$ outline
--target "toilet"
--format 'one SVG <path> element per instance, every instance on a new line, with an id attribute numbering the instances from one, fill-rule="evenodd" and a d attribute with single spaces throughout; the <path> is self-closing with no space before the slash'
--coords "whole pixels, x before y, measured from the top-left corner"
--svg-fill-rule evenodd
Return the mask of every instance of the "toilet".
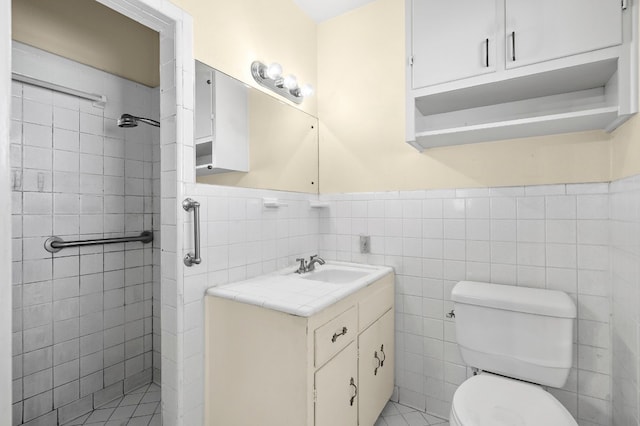
<path id="1" fill-rule="evenodd" d="M 467 281 L 460 281 L 452 289 L 457 339 L 462 358 L 468 366 L 478 369 L 479 373 L 468 379 L 459 386 L 454 395 L 449 419 L 451 426 L 576 426 L 577 422 L 558 400 L 540 386 L 561 387 L 566 383 L 573 360 L 573 333 L 576 310 L 574 302 L 566 293 L 558 291 Z"/>

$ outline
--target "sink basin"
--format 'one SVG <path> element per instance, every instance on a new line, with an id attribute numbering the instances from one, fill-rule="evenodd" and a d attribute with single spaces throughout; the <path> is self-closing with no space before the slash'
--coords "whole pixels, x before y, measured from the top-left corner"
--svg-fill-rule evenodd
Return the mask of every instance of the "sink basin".
<path id="1" fill-rule="evenodd" d="M 379 272 L 379 268 L 367 265 L 351 264 L 333 262 L 322 265 L 316 265 L 316 270 L 301 274 L 291 271 L 291 275 L 301 279 L 323 282 L 334 284 L 348 284 L 357 282 Z"/>
<path id="2" fill-rule="evenodd" d="M 382 278 L 393 274 L 393 269 L 385 266 L 332 261 L 328 261 L 323 265 L 316 265 L 314 271 L 301 274 L 296 273 L 298 265 L 291 265 L 277 271 L 242 281 L 225 285 L 212 287 L 207 290 L 207 295 L 230 299 L 238 302 L 251 304 L 303 317 L 308 317 L 318 312 Z"/>
<path id="3" fill-rule="evenodd" d="M 339 269 L 325 269 L 323 270 L 318 270 L 300 275 L 300 278 L 308 280 L 320 281 L 335 284 L 344 284 L 349 283 L 364 277 L 370 274 L 370 271 Z"/>

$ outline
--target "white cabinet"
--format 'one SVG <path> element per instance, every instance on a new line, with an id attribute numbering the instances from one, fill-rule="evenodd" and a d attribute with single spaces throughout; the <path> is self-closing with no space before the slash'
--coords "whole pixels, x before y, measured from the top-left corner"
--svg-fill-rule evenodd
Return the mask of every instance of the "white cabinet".
<path id="1" fill-rule="evenodd" d="M 358 380 L 358 368 L 356 346 L 355 341 L 351 343 L 331 361 L 318 370 L 315 374 L 315 426 L 354 426 L 358 424 Z"/>
<path id="2" fill-rule="evenodd" d="M 412 74 L 414 88 L 422 87 L 474 76 L 495 71 L 496 67 L 497 9 L 497 0 L 459 0 L 455 2 L 426 0 L 414 0 L 412 18 L 413 61 Z"/>
<path id="3" fill-rule="evenodd" d="M 506 0 L 506 33 L 507 41 L 506 68 L 521 66 L 619 45 L 622 41 L 622 10 L 620 1 L 616 0 Z"/>
<path id="4" fill-rule="evenodd" d="M 637 17 L 638 2 L 611 0 L 464 0 L 454 4 L 445 0 L 406 0 L 407 46 L 407 111 L 406 141 L 419 150 L 434 147 L 589 130 L 603 130 L 609 133 L 638 111 Z"/>
<path id="5" fill-rule="evenodd" d="M 194 133 L 196 149 L 196 169 L 197 175 L 234 171 L 249 172 L 249 111 L 247 87 L 243 83 L 204 64 L 196 61 L 195 86 L 195 113 Z"/>
<path id="6" fill-rule="evenodd" d="M 358 336 L 358 348 L 359 356 L 358 360 L 360 425 L 373 425 L 377 419 L 377 408 L 386 404 L 393 389 L 394 381 L 394 341 L 394 335 L 393 331 L 394 325 L 393 311 L 390 310 Z"/>
<path id="7" fill-rule="evenodd" d="M 249 425 L 272 426 L 373 426 L 392 394 L 394 382 L 394 275 L 390 273 L 379 280 L 309 317 L 301 317 L 262 307 L 219 297 L 206 297 L 205 425 L 244 426 Z"/>

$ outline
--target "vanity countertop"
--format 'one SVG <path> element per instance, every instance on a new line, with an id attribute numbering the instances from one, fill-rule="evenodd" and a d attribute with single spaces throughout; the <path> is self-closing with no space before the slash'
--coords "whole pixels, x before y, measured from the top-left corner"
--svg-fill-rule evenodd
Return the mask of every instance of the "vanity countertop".
<path id="1" fill-rule="evenodd" d="M 207 295 L 230 299 L 240 302 L 256 305 L 302 317 L 308 317 L 335 303 L 353 293 L 373 283 L 394 270 L 390 267 L 352 263 L 327 261 L 325 265 L 318 265 L 315 272 L 304 274 L 295 273 L 297 266 L 291 266 L 269 274 L 263 275 L 242 281 L 207 289 Z M 335 270 L 346 273 L 361 274 L 362 276 L 345 283 L 337 283 L 311 278 L 314 274 L 319 277 Z"/>

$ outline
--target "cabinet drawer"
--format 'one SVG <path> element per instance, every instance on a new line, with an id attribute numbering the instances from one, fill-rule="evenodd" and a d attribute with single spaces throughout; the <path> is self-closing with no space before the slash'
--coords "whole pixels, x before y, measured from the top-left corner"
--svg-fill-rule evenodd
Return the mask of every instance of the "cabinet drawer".
<path id="1" fill-rule="evenodd" d="M 357 333 L 357 311 L 355 305 L 322 326 L 316 329 L 314 333 L 315 349 L 315 367 L 320 366 L 343 348 L 354 339 Z"/>
<path id="2" fill-rule="evenodd" d="M 384 286 L 359 303 L 359 326 L 360 330 L 364 330 L 371 324 L 385 313 L 389 308 L 393 307 L 394 301 L 394 289 L 392 283 L 387 281 Z"/>

